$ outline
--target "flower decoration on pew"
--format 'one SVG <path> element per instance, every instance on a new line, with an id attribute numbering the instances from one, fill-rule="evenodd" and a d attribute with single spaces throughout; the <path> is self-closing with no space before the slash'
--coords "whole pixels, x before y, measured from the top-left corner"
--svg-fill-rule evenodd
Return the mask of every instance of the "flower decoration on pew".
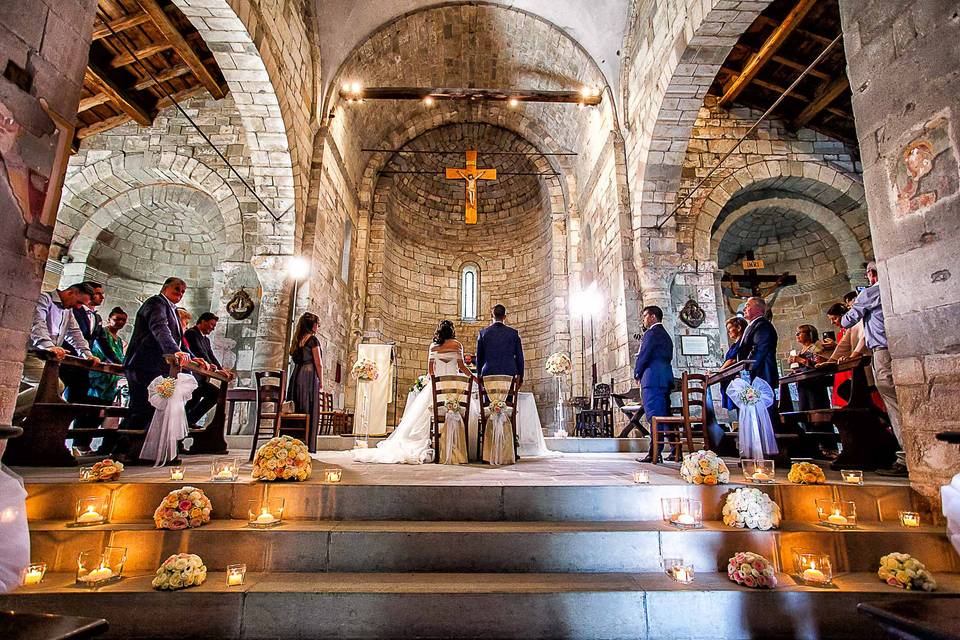
<path id="1" fill-rule="evenodd" d="M 360 381 L 375 381 L 379 376 L 379 372 L 377 364 L 372 360 L 365 358 L 361 358 L 352 366 L 351 373 L 354 378 Z"/>
<path id="2" fill-rule="evenodd" d="M 823 484 L 827 481 L 824 472 L 818 465 L 808 462 L 799 462 L 793 464 L 787 476 L 789 481 L 796 484 Z"/>
<path id="3" fill-rule="evenodd" d="M 568 374 L 572 369 L 572 361 L 564 352 L 556 352 L 547 359 L 545 367 L 547 372 L 554 376 L 562 376 Z"/>
<path id="4" fill-rule="evenodd" d="M 878 577 L 889 585 L 907 590 L 935 591 L 937 584 L 932 574 L 928 571 L 923 563 L 906 553 L 894 552 L 881 557 Z"/>
<path id="5" fill-rule="evenodd" d="M 765 530 L 778 528 L 781 520 L 781 511 L 779 506 L 765 493 L 758 489 L 752 488 L 738 488 L 727 495 L 725 504 L 722 509 L 722 519 L 725 524 L 732 527 Z"/>
<path id="6" fill-rule="evenodd" d="M 752 588 L 767 588 L 772 589 L 778 586 L 774 568 L 770 561 L 758 554 L 749 551 L 745 552 L 740 551 L 728 560 L 727 577 L 735 583 Z"/>
<path id="7" fill-rule="evenodd" d="M 162 529 L 178 530 L 198 527 L 209 522 L 212 509 L 212 505 L 209 499 L 200 488 L 185 486 L 177 490 L 171 491 L 157 508 L 154 514 L 154 521 L 157 528 Z"/>
<path id="8" fill-rule="evenodd" d="M 312 463 L 305 443 L 287 435 L 273 438 L 259 448 L 255 455 L 252 474 L 252 478 L 268 481 L 285 480 L 304 481 L 308 479 L 312 472 Z"/>
<path id="9" fill-rule="evenodd" d="M 197 554 L 182 553 L 169 556 L 157 570 L 152 583 L 153 588 L 159 590 L 177 590 L 202 584 L 207 578 L 207 569 L 202 560 Z"/>
<path id="10" fill-rule="evenodd" d="M 158 379 L 151 383 L 152 387 L 149 391 L 163 398 L 168 399 L 172 397 L 175 390 L 177 382 L 175 378 L 169 377 L 164 377 Z"/>
<path id="11" fill-rule="evenodd" d="M 685 455 L 680 470 L 681 477 L 688 482 L 694 484 L 716 485 L 729 482 L 730 475 L 729 470 L 724 461 L 712 451 L 700 450 L 693 453 Z"/>
<path id="12" fill-rule="evenodd" d="M 124 469 L 124 464 L 108 458 L 94 463 L 90 469 L 90 480 L 95 481 L 111 481 L 119 479 L 120 476 Z"/>
<path id="13" fill-rule="evenodd" d="M 505 400 L 500 399 L 491 401 L 489 408 L 493 414 L 497 414 L 506 413 L 508 406 Z"/>
<path id="14" fill-rule="evenodd" d="M 459 394 L 449 393 L 445 395 L 444 405 L 446 413 L 459 413 L 461 408 L 460 402 L 460 398 Z"/>

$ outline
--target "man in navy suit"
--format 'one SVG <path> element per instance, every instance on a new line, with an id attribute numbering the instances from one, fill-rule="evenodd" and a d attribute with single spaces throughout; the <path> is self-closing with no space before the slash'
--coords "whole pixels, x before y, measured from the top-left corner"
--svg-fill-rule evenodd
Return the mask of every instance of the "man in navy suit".
<path id="1" fill-rule="evenodd" d="M 88 344 L 92 346 L 97 335 L 103 331 L 102 320 L 95 310 L 104 302 L 104 289 L 102 284 L 90 280 L 82 283 L 93 291 L 89 304 L 75 306 L 72 311 L 81 332 Z M 64 385 L 64 397 L 68 402 L 84 404 L 99 404 L 99 399 L 89 397 L 89 372 L 85 369 L 73 367 L 61 367 L 60 378 Z M 89 453 L 92 436 L 74 436 L 73 445 L 82 453 Z M 89 417 L 75 421 L 75 427 L 94 428 L 100 425 L 101 419 Z M 68 344 L 66 352 L 78 357 L 84 357 L 79 351 Z"/>
<path id="2" fill-rule="evenodd" d="M 778 336 L 773 324 L 766 318 L 767 304 L 762 297 L 750 297 L 744 307 L 743 314 L 748 323 L 741 339 L 741 345 L 737 355 L 738 360 L 751 360 L 755 362 L 749 369 L 751 380 L 758 377 L 766 381 L 775 392 L 779 385 L 779 373 L 776 356 Z M 780 423 L 776 402 L 768 410 L 775 430 Z"/>
<path id="3" fill-rule="evenodd" d="M 673 355 L 673 343 L 671 337 L 662 324 L 663 312 L 659 306 L 647 306 L 642 311 L 642 322 L 645 330 L 637 357 L 633 378 L 640 384 L 643 406 L 646 417 L 652 427 L 654 417 L 665 417 L 670 415 L 670 391 L 673 381 L 672 361 Z M 660 461 L 660 452 L 651 449 L 645 458 L 637 459 L 641 462 Z"/>
<path id="4" fill-rule="evenodd" d="M 129 415 L 124 421 L 123 429 L 146 429 L 149 425 L 155 410 L 148 400 L 148 384 L 158 376 L 169 375 L 169 366 L 164 360 L 164 355 L 174 355 L 182 366 L 191 360 L 190 354 L 182 351 L 182 329 L 175 309 L 186 291 L 186 282 L 173 276 L 165 281 L 159 294 L 152 296 L 146 300 L 137 312 L 133 331 L 124 360 L 124 366 L 130 394 Z"/>
<path id="5" fill-rule="evenodd" d="M 486 375 L 513 375 L 518 376 L 518 387 L 522 384 L 524 372 L 524 356 L 520 336 L 517 330 L 505 324 L 506 310 L 503 305 L 497 304 L 493 309 L 493 323 L 481 331 L 478 337 L 476 352 L 476 364 L 478 375 L 481 379 Z"/>
<path id="6" fill-rule="evenodd" d="M 199 317 L 195 325 L 184 332 L 184 338 L 191 353 L 195 358 L 200 358 L 216 370 L 223 371 L 231 380 L 234 376 L 232 371 L 223 368 L 213 351 L 209 335 L 217 327 L 219 317 L 210 312 L 203 312 Z M 220 388 L 211 383 L 208 379 L 197 376 L 198 386 L 185 407 L 188 423 L 191 427 L 195 427 L 203 416 L 216 405 L 219 396 Z"/>

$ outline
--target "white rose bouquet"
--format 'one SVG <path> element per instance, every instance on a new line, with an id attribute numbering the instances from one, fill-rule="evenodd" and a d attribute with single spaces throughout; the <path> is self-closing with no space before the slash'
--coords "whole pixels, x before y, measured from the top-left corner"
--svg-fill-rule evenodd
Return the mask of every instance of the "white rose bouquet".
<path id="1" fill-rule="evenodd" d="M 681 477 L 688 482 L 694 484 L 716 485 L 729 482 L 729 470 L 724 461 L 712 451 L 700 450 L 693 453 L 685 455 L 680 470 Z"/>
<path id="2" fill-rule="evenodd" d="M 169 556 L 157 570 L 152 583 L 153 588 L 159 590 L 176 590 L 202 584 L 206 580 L 207 569 L 200 557 L 194 554 L 181 553 Z"/>
<path id="3" fill-rule="evenodd" d="M 547 372 L 555 376 L 562 376 L 568 374 L 572 368 L 572 361 L 565 353 L 557 352 L 548 357 L 545 367 Z"/>
<path id="4" fill-rule="evenodd" d="M 908 590 L 934 591 L 937 585 L 933 575 L 928 571 L 923 563 L 908 554 L 895 552 L 881 557 L 878 577 L 889 585 Z"/>
<path id="5" fill-rule="evenodd" d="M 778 528 L 781 520 L 781 511 L 778 505 L 765 493 L 758 489 L 752 488 L 739 488 L 727 495 L 725 504 L 722 509 L 722 519 L 725 524 L 733 527 L 766 530 Z"/>
<path id="6" fill-rule="evenodd" d="M 259 448 L 255 455 L 252 473 L 253 478 L 267 481 L 284 480 L 304 481 L 308 479 L 312 472 L 312 462 L 305 443 L 287 435 L 273 438 Z"/>
<path id="7" fill-rule="evenodd" d="M 355 379 L 363 381 L 372 381 L 377 379 L 379 375 L 379 371 L 376 362 L 366 358 L 360 358 L 353 366 L 351 372 L 352 375 Z"/>

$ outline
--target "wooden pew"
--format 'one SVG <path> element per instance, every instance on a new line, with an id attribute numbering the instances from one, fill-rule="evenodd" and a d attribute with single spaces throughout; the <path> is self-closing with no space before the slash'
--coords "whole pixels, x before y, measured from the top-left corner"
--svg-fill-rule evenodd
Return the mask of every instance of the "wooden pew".
<path id="1" fill-rule="evenodd" d="M 58 361 L 52 352 L 44 350 L 30 352 L 45 362 L 44 367 L 37 390 L 35 401 L 22 425 L 23 436 L 9 441 L 4 459 L 8 464 L 22 466 L 75 466 L 77 461 L 65 445 L 65 440 L 75 435 L 87 435 L 111 440 L 128 432 L 124 430 L 95 428 L 70 429 L 70 424 L 79 417 L 91 418 L 124 417 L 128 412 L 127 408 L 109 405 L 69 403 L 62 399 L 59 389 L 59 379 L 60 367 L 66 366 L 123 376 L 124 372 L 122 366 L 109 363 L 94 364 L 87 360 L 68 355 Z"/>
<path id="2" fill-rule="evenodd" d="M 811 370 L 790 374 L 780 379 L 780 415 L 784 427 L 792 427 L 801 433 L 801 441 L 806 437 L 805 445 L 809 445 L 811 440 L 816 440 L 816 432 L 807 432 L 799 423 L 828 427 L 837 426 L 843 451 L 830 467 L 834 469 L 851 469 L 872 470 L 888 466 L 893 463 L 898 445 L 889 430 L 886 416 L 873 404 L 865 373 L 866 367 L 870 366 L 871 358 L 867 356 L 840 364 L 828 363 Z M 845 407 L 800 411 L 795 411 L 789 391 L 790 384 L 827 377 L 843 371 L 852 371 L 850 400 Z"/>
<path id="3" fill-rule="evenodd" d="M 712 387 L 739 377 L 742 372 L 748 369 L 754 364 L 754 360 L 742 360 L 726 368 L 708 375 L 705 385 L 708 391 L 704 420 L 704 426 L 707 448 L 719 454 L 723 449 L 722 441 L 726 437 L 737 438 L 736 434 L 724 431 L 718 422 L 713 402 Z"/>
<path id="4" fill-rule="evenodd" d="M 203 428 L 190 430 L 188 437 L 192 438 L 193 442 L 187 454 L 226 454 L 229 450 L 225 439 L 226 417 L 226 406 L 228 383 L 230 379 L 226 374 L 220 371 L 209 371 L 191 363 L 180 367 L 174 355 L 165 355 L 165 361 L 170 367 L 169 376 L 175 378 L 180 372 L 191 373 L 209 379 L 220 381 L 218 397 L 213 418 L 209 420 Z"/>

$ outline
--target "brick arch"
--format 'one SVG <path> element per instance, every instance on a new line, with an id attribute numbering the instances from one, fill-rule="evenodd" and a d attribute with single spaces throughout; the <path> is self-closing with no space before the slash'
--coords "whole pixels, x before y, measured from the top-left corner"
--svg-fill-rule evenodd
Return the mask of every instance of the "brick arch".
<path id="1" fill-rule="evenodd" d="M 209 199 L 211 215 L 215 212 L 221 219 L 223 245 L 220 253 L 223 260 L 249 260 L 252 248 L 245 245 L 244 236 L 257 234 L 258 226 L 255 221 L 243 221 L 240 202 L 231 185 L 212 169 L 195 158 L 169 152 L 157 154 L 137 153 L 114 156 L 89 165 L 69 176 L 65 181 L 57 225 L 54 232 L 54 243 L 70 248 L 81 234 L 88 239 L 94 227 L 106 228 L 111 211 L 115 216 L 116 210 L 109 205 L 125 194 L 151 185 L 177 185 L 199 191 Z"/>
<path id="2" fill-rule="evenodd" d="M 726 206 L 734 197 L 755 190 L 764 189 L 793 191 L 823 205 L 850 203 L 864 203 L 865 193 L 861 182 L 827 165 L 809 161 L 801 163 L 772 161 L 758 161 L 736 170 L 710 191 L 699 208 L 694 229 L 694 257 L 699 260 L 710 260 L 714 224 Z M 864 254 L 868 253 L 862 239 L 856 239 Z"/>
<path id="3" fill-rule="evenodd" d="M 298 98 L 281 80 L 283 76 L 269 31 L 258 19 L 261 11 L 249 0 L 173 0 L 207 43 L 224 75 L 247 133 L 246 142 L 253 162 L 252 171 L 254 185 L 276 214 L 286 216 L 277 226 L 281 233 L 270 232 L 281 237 L 285 254 L 293 251 L 295 224 L 294 216 L 290 215 L 298 201 L 297 190 L 303 191 L 300 201 L 305 201 L 305 177 L 293 171 L 295 166 L 300 166 L 297 156 L 305 152 L 290 144 L 290 137 L 300 123 L 295 122 Z M 265 211 L 258 211 L 258 218 L 273 224 L 273 218 Z"/>

